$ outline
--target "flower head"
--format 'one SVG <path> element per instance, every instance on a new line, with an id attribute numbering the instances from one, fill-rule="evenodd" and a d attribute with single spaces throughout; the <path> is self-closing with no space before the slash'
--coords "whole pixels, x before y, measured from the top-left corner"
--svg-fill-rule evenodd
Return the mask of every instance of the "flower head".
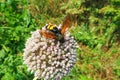
<path id="1" fill-rule="evenodd" d="M 23 56 L 24 62 L 24 64 L 26 64 L 28 68 L 28 70 L 32 72 L 33 74 L 34 72 L 34 76 L 36 79 L 40 79 L 41 78 L 45 80 L 53 79 L 56 80 L 60 80 L 62 77 L 67 75 L 70 71 L 74 65 L 76 61 L 76 48 L 78 47 L 77 42 L 73 39 L 75 38 L 71 37 L 69 31 L 66 31 L 64 35 L 64 42 L 62 42 L 62 43 L 58 40 L 47 38 L 43 36 L 39 33 L 39 30 L 37 30 L 31 33 L 32 35 L 27 41 L 25 47 Z M 42 28 L 45 29 L 45 27 Z"/>

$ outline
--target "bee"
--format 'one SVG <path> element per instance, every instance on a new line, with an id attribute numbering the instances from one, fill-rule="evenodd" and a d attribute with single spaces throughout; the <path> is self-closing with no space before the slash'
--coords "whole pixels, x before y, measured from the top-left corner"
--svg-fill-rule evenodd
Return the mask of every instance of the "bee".
<path id="1" fill-rule="evenodd" d="M 40 30 L 40 34 L 46 37 L 47 38 L 51 38 L 57 40 L 61 42 L 64 42 L 64 34 L 67 28 L 70 28 L 71 20 L 70 19 L 70 15 L 68 14 L 65 18 L 65 19 L 62 24 L 61 28 L 59 28 L 55 25 L 48 23 L 50 24 L 47 24 L 45 28 L 47 29 L 45 30 Z"/>

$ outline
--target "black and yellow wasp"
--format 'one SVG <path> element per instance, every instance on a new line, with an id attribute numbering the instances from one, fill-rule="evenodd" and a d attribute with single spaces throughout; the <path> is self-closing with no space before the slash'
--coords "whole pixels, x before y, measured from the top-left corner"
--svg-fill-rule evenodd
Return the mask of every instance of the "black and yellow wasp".
<path id="1" fill-rule="evenodd" d="M 50 38 L 58 40 L 61 42 L 64 42 L 64 34 L 67 28 L 70 28 L 71 20 L 70 19 L 70 15 L 68 14 L 65 18 L 65 20 L 64 20 L 60 29 L 55 25 L 51 24 L 50 23 L 46 25 L 46 30 L 40 30 L 40 34 L 46 37 L 46 38 Z"/>

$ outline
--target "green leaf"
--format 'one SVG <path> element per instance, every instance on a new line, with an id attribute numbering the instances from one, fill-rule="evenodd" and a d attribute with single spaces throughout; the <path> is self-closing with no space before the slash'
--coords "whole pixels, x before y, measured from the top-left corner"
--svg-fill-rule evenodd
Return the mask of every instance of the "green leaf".
<path id="1" fill-rule="evenodd" d="M 5 73 L 5 75 L 0 79 L 3 80 L 15 80 L 14 77 L 15 76 L 11 76 L 13 75 L 9 73 Z"/>
<path id="2" fill-rule="evenodd" d="M 1 51 L 0 49 L 0 59 L 3 59 L 7 54 L 3 48 Z"/>

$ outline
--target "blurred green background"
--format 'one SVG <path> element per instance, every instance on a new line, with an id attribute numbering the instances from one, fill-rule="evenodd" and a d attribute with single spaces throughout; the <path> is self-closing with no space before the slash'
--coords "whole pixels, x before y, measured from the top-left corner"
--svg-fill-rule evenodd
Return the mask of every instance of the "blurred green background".
<path id="1" fill-rule="evenodd" d="M 23 65 L 23 60 L 22 56 L 25 45 L 26 40 L 30 37 L 30 32 L 39 29 L 47 23 L 50 22 L 57 25 L 61 23 L 67 13 L 73 14 L 72 19 L 72 26 L 70 30 L 72 36 L 73 35 L 74 36 L 78 43 L 80 47 L 81 48 L 77 50 L 77 55 L 78 59 L 75 66 L 69 75 L 63 78 L 62 80 L 120 80 L 120 0 L 0 0 L 0 80 L 32 80 L 34 75 L 27 71 L 27 69 L 26 65 Z"/>

